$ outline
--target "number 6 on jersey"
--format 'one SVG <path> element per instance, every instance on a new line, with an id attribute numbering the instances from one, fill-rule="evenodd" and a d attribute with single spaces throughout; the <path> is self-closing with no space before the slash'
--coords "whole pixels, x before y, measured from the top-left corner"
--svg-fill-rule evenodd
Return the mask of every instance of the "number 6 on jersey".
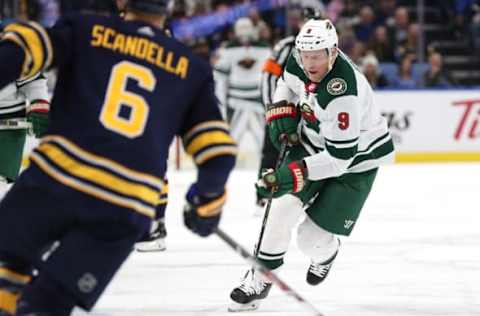
<path id="1" fill-rule="evenodd" d="M 111 73 L 105 99 L 100 116 L 100 120 L 104 127 L 117 133 L 129 138 L 135 138 L 143 134 L 150 110 L 147 101 L 140 95 L 127 91 L 126 87 L 129 79 L 137 81 L 139 87 L 153 93 L 157 81 L 153 73 L 150 69 L 127 61 L 123 61 L 114 66 Z M 128 107 L 130 112 L 123 116 L 121 114 L 122 107 Z"/>

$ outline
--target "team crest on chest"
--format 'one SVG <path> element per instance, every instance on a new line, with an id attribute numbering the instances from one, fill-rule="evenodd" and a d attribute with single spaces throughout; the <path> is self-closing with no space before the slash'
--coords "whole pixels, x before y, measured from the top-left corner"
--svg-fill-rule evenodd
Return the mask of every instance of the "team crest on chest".
<path id="1" fill-rule="evenodd" d="M 332 95 L 337 96 L 335 95 L 340 95 L 346 92 L 347 88 L 347 83 L 344 79 L 338 78 L 332 78 L 327 84 L 327 92 Z"/>

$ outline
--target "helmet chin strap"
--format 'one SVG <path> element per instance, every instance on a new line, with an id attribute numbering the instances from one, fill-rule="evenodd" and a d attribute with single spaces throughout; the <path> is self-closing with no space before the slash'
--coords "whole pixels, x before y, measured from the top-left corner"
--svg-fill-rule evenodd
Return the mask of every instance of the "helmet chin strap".
<path id="1" fill-rule="evenodd" d="M 330 72 L 333 67 L 333 65 L 336 59 L 338 52 L 337 52 L 334 57 L 333 50 L 333 48 L 325 48 L 327 54 L 328 62 L 328 66 L 327 75 Z"/>

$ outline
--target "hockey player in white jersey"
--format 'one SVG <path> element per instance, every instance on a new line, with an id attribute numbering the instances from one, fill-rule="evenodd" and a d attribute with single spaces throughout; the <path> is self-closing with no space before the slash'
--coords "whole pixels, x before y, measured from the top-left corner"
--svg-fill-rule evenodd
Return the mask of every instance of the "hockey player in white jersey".
<path id="1" fill-rule="evenodd" d="M 312 285 L 320 284 L 327 276 L 337 255 L 340 244 L 339 236 L 350 236 L 375 179 L 379 165 L 394 161 L 394 148 L 386 121 L 380 114 L 374 102 L 374 94 L 366 79 L 338 48 L 338 37 L 333 24 L 328 20 L 311 20 L 304 25 L 296 39 L 295 49 L 289 59 L 275 93 L 274 103 L 267 107 L 267 119 L 272 142 L 278 148 L 282 139 L 291 140 L 288 155 L 279 168 L 264 173 L 257 183 L 257 189 L 261 195 L 268 196 L 272 189 L 274 198 L 258 253 L 258 259 L 269 269 L 276 271 L 281 267 L 291 238 L 292 230 L 302 215 L 306 215 L 297 228 L 297 245 L 310 260 L 306 275 L 306 282 Z M 240 285 L 231 292 L 232 305 L 230 311 L 257 309 L 259 301 L 267 296 L 271 285 L 260 273 L 250 270 Z"/>
<path id="2" fill-rule="evenodd" d="M 8 190 L 12 182 L 14 182 L 18 175 L 21 167 L 23 152 L 26 140 L 27 132 L 30 131 L 35 137 L 41 137 L 46 131 L 48 124 L 49 101 L 47 84 L 47 80 L 42 74 L 32 79 L 24 82 L 18 81 L 11 84 L 0 90 L 0 142 L 1 146 L 0 155 L 0 201 Z"/>
<path id="3" fill-rule="evenodd" d="M 295 40 L 296 36 L 292 35 L 280 40 L 273 49 L 272 55 L 268 58 L 263 67 L 261 84 L 262 98 L 264 105 L 272 104 L 278 80 L 281 76 L 291 53 L 295 46 Z M 261 162 L 259 170 L 259 176 L 264 169 L 274 168 L 277 157 L 279 153 L 270 140 L 268 129 L 266 125 L 261 157 Z M 299 28 L 311 18 L 320 18 L 323 12 L 311 4 L 301 5 L 295 6 L 292 5 L 289 9 L 289 13 L 300 18 Z M 255 215 L 263 215 L 267 200 L 257 193 L 256 208 Z"/>
<path id="4" fill-rule="evenodd" d="M 224 113 L 230 125 L 232 136 L 239 144 L 245 132 L 249 131 L 253 134 L 259 150 L 259 152 L 262 146 L 265 122 L 265 110 L 262 101 L 260 87 L 262 66 L 270 55 L 271 51 L 269 45 L 258 41 L 258 34 L 252 22 L 248 17 L 238 19 L 234 26 L 235 40 L 229 43 L 218 51 L 218 59 L 214 66 L 214 70 L 216 86 L 216 94 L 224 108 Z"/>

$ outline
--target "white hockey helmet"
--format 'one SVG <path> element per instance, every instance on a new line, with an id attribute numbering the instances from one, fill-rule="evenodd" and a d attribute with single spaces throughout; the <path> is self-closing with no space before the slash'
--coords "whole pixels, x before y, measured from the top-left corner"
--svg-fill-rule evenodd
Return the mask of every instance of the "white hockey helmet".
<path id="1" fill-rule="evenodd" d="M 258 32 L 250 18 L 246 17 L 242 17 L 235 22 L 234 29 L 234 33 L 236 38 L 243 42 L 250 42 L 254 41 L 258 39 Z"/>
<path id="2" fill-rule="evenodd" d="M 329 59 L 329 68 L 332 67 L 336 57 L 331 50 L 338 47 L 338 36 L 335 28 L 332 22 L 327 19 L 322 20 L 316 19 L 311 19 L 305 23 L 296 38 L 295 46 L 298 51 L 315 51 L 325 49 L 327 52 Z"/>
<path id="3" fill-rule="evenodd" d="M 296 43 L 295 41 L 296 48 L 300 51 L 311 51 L 325 49 L 330 49 L 338 46 L 338 36 L 335 28 L 331 21 L 327 19 L 323 20 L 311 19 L 303 26 L 296 38 Z"/>

